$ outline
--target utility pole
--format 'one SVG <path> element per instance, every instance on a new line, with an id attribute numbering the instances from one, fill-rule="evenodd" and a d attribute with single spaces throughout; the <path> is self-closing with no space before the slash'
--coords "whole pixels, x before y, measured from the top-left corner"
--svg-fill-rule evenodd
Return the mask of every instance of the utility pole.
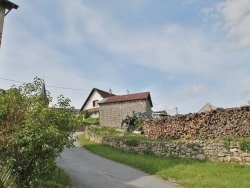
<path id="1" fill-rule="evenodd" d="M 173 109 L 177 110 L 176 111 L 176 115 L 178 115 L 178 108 L 177 107 Z"/>
<path id="2" fill-rule="evenodd" d="M 7 15 L 13 8 L 16 9 L 19 7 L 19 6 L 7 0 L 0 0 L 0 48 L 1 46 L 2 37 L 3 29 L 5 15 L 6 17 Z M 7 12 L 5 11 L 8 10 Z"/>

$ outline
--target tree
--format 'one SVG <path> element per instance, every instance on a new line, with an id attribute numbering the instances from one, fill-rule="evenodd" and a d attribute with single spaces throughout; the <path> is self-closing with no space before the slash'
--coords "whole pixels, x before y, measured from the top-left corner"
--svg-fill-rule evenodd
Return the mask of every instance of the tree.
<path id="1" fill-rule="evenodd" d="M 78 124 L 78 119 L 74 114 L 68 98 L 64 98 L 62 95 L 57 98 L 57 105 L 53 105 L 52 107 L 48 107 L 47 102 L 52 100 L 49 92 L 46 92 L 47 97 L 45 98 L 41 94 L 43 80 L 39 78 L 35 78 L 33 83 L 24 84 L 24 85 L 18 88 L 14 87 L 4 92 L 0 92 L 0 164 L 8 167 L 18 174 L 18 182 L 24 187 L 32 187 L 32 183 L 36 182 L 40 177 L 54 169 L 55 165 L 55 160 L 63 150 L 65 146 L 69 147 L 73 146 L 74 139 L 73 137 L 73 133 L 76 129 Z"/>

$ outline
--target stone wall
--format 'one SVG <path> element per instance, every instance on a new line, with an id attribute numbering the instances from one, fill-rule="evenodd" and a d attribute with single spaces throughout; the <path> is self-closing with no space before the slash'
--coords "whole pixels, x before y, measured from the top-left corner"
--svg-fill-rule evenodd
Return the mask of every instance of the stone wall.
<path id="1" fill-rule="evenodd" d="M 225 109 L 220 109 L 209 112 L 181 115 L 177 115 L 169 117 L 166 119 L 157 119 L 151 120 L 144 122 L 143 126 L 146 130 L 146 135 L 147 133 L 150 138 L 161 139 L 211 139 L 228 136 L 234 138 L 241 138 L 250 136 L 250 106 L 245 106 L 245 107 Z"/>
<path id="2" fill-rule="evenodd" d="M 134 100 L 132 101 L 128 101 L 112 103 L 108 103 L 100 104 L 100 125 L 103 126 L 109 126 L 120 127 L 121 125 L 122 120 L 126 118 L 127 115 L 132 116 L 133 114 L 133 110 L 136 114 L 136 112 L 147 112 L 151 115 L 152 113 L 149 101 L 147 100 Z"/>
<path id="3" fill-rule="evenodd" d="M 168 157 L 192 158 L 196 159 L 203 160 L 207 159 L 216 162 L 227 162 L 225 163 L 231 162 L 243 164 L 250 164 L 250 151 L 244 151 L 240 150 L 238 142 L 218 141 L 219 142 L 211 141 L 201 141 L 197 140 L 181 141 L 166 141 L 162 142 L 158 141 L 147 141 L 125 140 L 124 138 L 110 137 L 103 137 L 97 136 L 87 129 L 86 128 L 85 134 L 86 138 L 98 143 L 110 146 L 121 149 L 125 151 L 129 151 L 136 152 L 143 154 L 152 154 L 157 156 Z"/>

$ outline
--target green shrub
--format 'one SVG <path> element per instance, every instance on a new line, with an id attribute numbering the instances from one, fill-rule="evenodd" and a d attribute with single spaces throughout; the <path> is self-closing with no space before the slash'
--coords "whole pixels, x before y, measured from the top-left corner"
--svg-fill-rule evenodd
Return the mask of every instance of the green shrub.
<path id="1" fill-rule="evenodd" d="M 58 168 L 55 168 L 53 171 L 47 174 L 38 180 L 38 181 L 33 184 L 33 187 L 40 188 L 46 188 L 44 187 L 53 188 L 70 188 L 71 186 L 71 181 L 68 175 L 62 170 Z"/>
<path id="2" fill-rule="evenodd" d="M 248 150 L 249 152 L 250 148 L 250 136 L 249 138 L 245 138 L 240 140 L 240 149 L 243 150 Z"/>
<path id="3" fill-rule="evenodd" d="M 84 119 L 91 117 L 90 116 L 89 112 L 86 110 L 84 110 L 80 113 L 82 114 Z"/>
<path id="4" fill-rule="evenodd" d="M 18 174 L 17 184 L 23 187 L 35 187 L 32 185 L 45 175 L 51 172 L 55 169 L 55 160 L 63 150 L 66 145 L 68 147 L 73 146 L 74 141 L 73 134 L 77 126 L 78 121 L 76 118 L 70 105 L 70 100 L 60 95 L 57 99 L 57 106 L 48 107 L 47 101 L 52 99 L 47 91 L 47 96 L 41 95 L 41 91 L 43 80 L 36 77 L 33 83 L 25 84 L 18 88 L 12 88 L 4 92 L 0 92 L 0 160 L 5 162 L 8 167 L 14 172 Z"/>
<path id="5" fill-rule="evenodd" d="M 154 153 L 149 149 L 147 149 L 143 151 L 143 154 L 148 155 L 154 155 Z"/>

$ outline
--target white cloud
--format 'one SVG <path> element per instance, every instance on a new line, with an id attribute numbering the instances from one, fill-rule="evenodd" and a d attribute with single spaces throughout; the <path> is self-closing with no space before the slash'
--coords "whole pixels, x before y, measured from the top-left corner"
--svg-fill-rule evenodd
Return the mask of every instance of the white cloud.
<path id="1" fill-rule="evenodd" d="M 234 49 L 238 49 L 245 48 L 250 46 L 250 1 L 248 0 L 226 0 L 222 2 L 217 4 L 213 10 L 219 19 L 218 23 L 222 26 L 222 28 L 226 30 L 228 34 L 227 36 L 233 40 L 234 42 L 230 44 L 230 48 Z"/>
<path id="2" fill-rule="evenodd" d="M 112 17 L 112 14 L 103 14 L 86 5 L 80 1 L 75 1 L 75 3 L 66 4 L 65 6 L 67 26 L 66 27 L 71 29 L 76 36 L 80 36 L 78 40 L 90 40 L 98 46 L 112 54 L 127 58 L 132 58 L 134 63 L 162 71 L 167 72 L 171 71 L 184 72 L 207 72 L 216 67 L 219 62 L 218 55 L 219 44 L 215 46 L 205 34 L 203 30 L 199 28 L 186 28 L 177 24 L 173 24 L 165 25 L 160 27 L 144 28 L 144 30 L 139 29 L 131 31 L 125 27 L 119 22 Z M 70 11 L 73 9 L 75 14 Z"/>
<path id="3" fill-rule="evenodd" d="M 174 94 L 173 96 L 172 94 L 172 98 L 183 99 L 181 100 L 186 99 L 187 99 L 191 98 L 196 97 L 199 95 L 205 94 L 208 90 L 206 86 L 199 84 L 195 85 L 192 86 L 192 87 L 179 92 Z"/>
<path id="4" fill-rule="evenodd" d="M 195 105 L 202 107 L 206 102 L 221 101 L 242 95 L 247 97 L 249 86 L 249 68 L 248 64 L 249 54 L 246 50 L 242 53 L 238 51 L 237 56 L 234 50 L 229 52 L 224 49 L 224 39 L 202 26 L 202 22 L 199 26 L 188 25 L 189 23 L 182 24 L 177 22 L 153 24 L 149 26 L 137 27 L 134 22 L 130 26 L 129 19 L 124 22 L 115 16 L 117 12 L 114 3 L 107 4 L 105 11 L 94 3 L 86 3 L 89 1 L 74 0 L 74 2 L 57 0 L 50 3 L 58 5 L 50 7 L 51 11 L 40 11 L 41 6 L 45 10 L 48 1 L 41 1 L 31 4 L 24 1 L 17 12 L 9 15 L 5 26 L 2 50 L 0 57 L 0 76 L 23 81 L 31 81 L 36 76 L 41 77 L 45 76 L 46 84 L 65 87 L 91 89 L 95 87 L 105 90 L 111 89 L 116 90 L 122 88 L 123 92 L 117 94 L 123 94 L 127 88 L 132 90 L 136 88 L 136 92 L 141 92 L 146 84 L 157 85 L 146 90 L 151 92 L 155 110 L 161 110 L 165 109 L 171 112 L 176 106 L 186 112 L 198 110 Z M 236 4 L 243 5 L 244 0 L 234 1 L 227 0 L 215 7 L 212 12 L 223 24 L 223 28 L 227 30 L 230 37 L 238 39 L 233 43 L 239 47 L 243 47 L 249 45 L 248 34 L 249 23 L 248 16 L 248 4 L 237 8 Z M 79 108 L 89 92 L 83 91 L 59 90 L 49 88 L 55 97 L 62 93 L 67 97 L 71 98 L 74 105 Z M 122 6 L 126 6 L 124 14 L 135 13 L 142 3 L 149 8 L 152 1 L 137 0 L 132 2 L 123 1 Z M 131 75 L 126 71 L 126 66 L 140 68 L 142 73 L 146 68 L 147 75 Z M 138 83 L 143 82 L 143 76 L 147 76 L 147 83 L 142 86 Z M 190 0 L 188 6 L 195 5 L 198 0 Z M 129 77 L 137 82 L 136 87 L 134 82 L 125 79 Z M 155 77 L 151 75 L 149 70 L 154 71 Z M 2 88 L 6 84 L 0 80 Z M 20 20 L 16 17 L 20 13 Z M 232 73 L 237 70 L 237 75 Z M 211 13 L 207 8 L 207 14 Z M 183 3 L 181 0 L 176 3 Z"/>

